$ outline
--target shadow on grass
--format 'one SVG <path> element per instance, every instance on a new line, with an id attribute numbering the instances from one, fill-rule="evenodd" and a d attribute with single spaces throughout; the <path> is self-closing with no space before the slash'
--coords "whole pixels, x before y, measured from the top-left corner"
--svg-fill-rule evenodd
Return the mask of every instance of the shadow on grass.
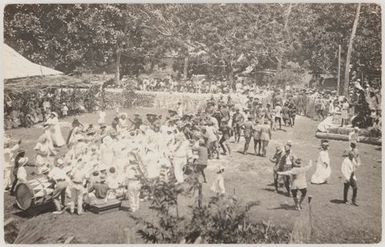
<path id="1" fill-rule="evenodd" d="M 256 156 L 255 153 L 251 152 L 247 152 L 246 156 L 247 155 L 251 155 Z M 239 150 L 235 152 L 242 154 L 243 155 L 244 155 L 243 151 Z"/>
<path id="2" fill-rule="evenodd" d="M 343 200 L 337 199 L 333 199 L 329 201 L 332 203 L 337 204 L 345 204 Z"/>
<path id="3" fill-rule="evenodd" d="M 263 190 L 276 193 L 282 195 L 286 196 L 287 197 L 291 197 L 290 194 L 286 193 L 288 192 L 280 191 L 281 190 L 276 191 L 275 189 L 271 188 L 263 188 Z"/>
<path id="4" fill-rule="evenodd" d="M 281 209 L 286 210 L 291 210 L 296 211 L 296 207 L 293 205 L 284 204 L 280 204 L 280 206 L 278 207 L 273 208 L 269 208 L 269 210 L 277 210 Z"/>
<path id="5" fill-rule="evenodd" d="M 51 212 L 55 211 L 55 207 L 52 201 L 51 201 L 42 205 L 31 207 L 31 208 L 26 210 L 22 210 L 15 204 L 14 203 L 14 207 L 20 210 L 14 213 L 13 214 L 19 217 L 27 219 L 31 218 L 35 216 L 44 214 L 49 213 L 53 213 Z"/>

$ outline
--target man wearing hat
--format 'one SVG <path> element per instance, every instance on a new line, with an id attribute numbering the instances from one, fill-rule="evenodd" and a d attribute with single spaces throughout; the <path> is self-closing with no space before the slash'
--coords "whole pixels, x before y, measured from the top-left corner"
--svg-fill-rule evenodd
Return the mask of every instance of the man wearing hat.
<path id="1" fill-rule="evenodd" d="M 142 118 L 141 120 L 140 115 L 135 113 L 134 115 L 134 119 L 133 120 L 129 119 L 128 119 L 133 125 L 133 126 L 130 130 L 130 131 L 133 130 L 138 130 L 143 123 Z"/>
<path id="2" fill-rule="evenodd" d="M 76 165 L 74 169 L 72 169 L 70 178 L 71 178 L 72 183 L 70 184 L 71 196 L 70 213 L 73 214 L 75 210 L 75 204 L 77 204 L 77 212 L 80 216 L 83 212 L 83 198 L 85 190 L 84 185 L 86 181 L 87 177 L 86 170 L 85 161 L 81 161 L 76 164 Z"/>
<path id="3" fill-rule="evenodd" d="M 66 172 L 64 168 L 64 162 L 60 157 L 56 162 L 55 167 L 53 167 L 51 171 L 48 174 L 48 176 L 54 184 L 55 185 L 54 190 L 52 197 L 53 200 L 56 208 L 56 212 L 52 212 L 55 214 L 59 214 L 63 213 L 63 209 L 65 208 L 65 201 L 66 189 L 68 185 L 68 181 L 67 183 L 68 178 L 66 174 Z"/>
<path id="4" fill-rule="evenodd" d="M 262 157 L 266 157 L 266 150 L 270 141 L 272 137 L 271 129 L 267 119 L 266 118 L 260 128 L 260 143 L 262 151 L 261 155 Z"/>
<path id="5" fill-rule="evenodd" d="M 305 198 L 307 191 L 306 173 L 312 166 L 313 165 L 311 159 L 306 167 L 302 165 L 302 160 L 298 158 L 295 161 L 292 169 L 282 172 L 277 172 L 279 176 L 280 175 L 288 175 L 292 176 L 292 180 L 291 191 L 295 205 L 296 209 L 300 211 L 301 209 L 302 211 L 302 203 Z M 301 196 L 299 201 L 297 196 L 298 190 L 301 192 Z"/>
<path id="6" fill-rule="evenodd" d="M 239 143 L 240 139 L 241 131 L 241 127 L 244 121 L 244 117 L 243 116 L 240 112 L 240 109 L 238 108 L 236 108 L 235 112 L 232 119 L 232 125 L 234 133 L 235 142 Z"/>
<path id="7" fill-rule="evenodd" d="M 283 182 L 284 183 L 283 179 L 281 179 L 282 181 L 282 183 L 279 183 L 279 177 L 277 172 L 280 171 L 284 171 L 284 167 L 280 167 L 281 163 L 280 161 L 283 154 L 283 151 L 281 146 L 277 145 L 276 147 L 276 151 L 273 157 L 269 159 L 273 164 L 274 162 L 273 173 L 273 179 L 276 192 L 280 191 L 278 190 L 279 184 L 281 188 L 282 186 Z M 283 178 L 282 176 L 280 177 Z"/>
<path id="8" fill-rule="evenodd" d="M 250 141 L 253 134 L 254 129 L 254 125 L 252 121 L 252 117 L 250 115 L 247 119 L 247 121 L 243 124 L 244 134 L 245 142 L 243 154 L 246 155 L 248 150 Z"/>
<path id="9" fill-rule="evenodd" d="M 279 166 L 282 171 L 286 171 L 292 169 L 294 165 L 294 162 L 296 158 L 292 152 L 291 147 L 292 149 L 292 142 L 289 140 L 284 147 L 284 152 L 279 161 Z M 284 180 L 284 184 L 288 194 L 290 197 L 290 190 L 291 176 L 289 175 L 284 175 L 283 180 Z"/>
<path id="10" fill-rule="evenodd" d="M 226 120 L 224 119 L 222 119 L 221 128 L 220 126 L 220 131 L 222 135 L 222 136 L 219 142 L 220 145 L 223 150 L 225 156 L 228 152 L 229 155 L 231 155 L 231 151 L 230 146 L 228 142 L 228 141 L 230 138 L 231 128 L 226 124 Z"/>
<path id="11" fill-rule="evenodd" d="M 346 205 L 347 203 L 347 198 L 349 187 L 352 187 L 353 191 L 352 200 L 352 205 L 357 206 L 358 206 L 357 201 L 356 203 L 357 195 L 357 189 L 358 191 L 357 183 L 357 179 L 355 175 L 355 172 L 359 164 L 355 162 L 354 156 L 355 156 L 353 152 L 349 150 L 345 150 L 344 155 L 346 156 L 342 163 L 341 170 L 344 180 L 344 185 L 343 200 Z"/>

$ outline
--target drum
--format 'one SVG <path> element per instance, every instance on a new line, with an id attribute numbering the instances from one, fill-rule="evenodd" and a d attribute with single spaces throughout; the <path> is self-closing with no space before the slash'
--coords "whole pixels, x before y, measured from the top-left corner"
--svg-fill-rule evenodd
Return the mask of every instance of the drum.
<path id="1" fill-rule="evenodd" d="M 29 182 L 18 184 L 16 188 L 16 202 L 20 209 L 25 210 L 37 206 L 41 205 L 52 199 L 54 189 L 54 185 L 45 177 L 36 178 L 28 181 Z"/>

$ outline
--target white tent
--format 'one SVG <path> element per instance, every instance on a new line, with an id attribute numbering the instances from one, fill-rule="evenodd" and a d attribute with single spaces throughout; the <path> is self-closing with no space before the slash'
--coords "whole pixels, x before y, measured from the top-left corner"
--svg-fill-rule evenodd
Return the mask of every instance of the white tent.
<path id="1" fill-rule="evenodd" d="M 28 77 L 39 76 L 55 75 L 59 75 L 63 74 L 62 72 L 40 65 L 32 62 L 27 59 L 13 49 L 9 46 L 3 43 L 3 50 L 2 54 L 3 58 L 3 73 L 4 79 L 12 79 Z"/>

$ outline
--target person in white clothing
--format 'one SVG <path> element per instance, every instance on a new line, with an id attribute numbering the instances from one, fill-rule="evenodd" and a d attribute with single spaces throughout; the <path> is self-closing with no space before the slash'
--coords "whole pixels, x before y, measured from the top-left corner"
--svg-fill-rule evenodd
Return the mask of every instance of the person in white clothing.
<path id="1" fill-rule="evenodd" d="M 282 129 L 282 108 L 279 103 L 275 107 L 274 112 L 274 116 L 275 116 L 274 120 L 276 127 L 278 122 L 279 124 L 279 129 Z"/>
<path id="2" fill-rule="evenodd" d="M 344 184 L 343 201 L 346 205 L 347 203 L 347 198 L 349 187 L 352 187 L 353 191 L 352 200 L 352 205 L 357 206 L 358 206 L 356 199 L 357 199 L 357 193 L 358 189 L 357 184 L 357 179 L 355 173 L 356 170 L 359 165 L 359 164 L 355 162 L 355 158 L 354 160 L 355 155 L 353 151 L 346 150 L 345 153 L 346 157 L 343 161 L 342 163 L 341 170 L 344 180 Z"/>
<path id="3" fill-rule="evenodd" d="M 327 140 L 322 140 L 321 143 L 321 150 L 317 161 L 317 165 L 316 170 L 311 179 L 311 183 L 314 184 L 322 184 L 327 183 L 327 181 L 331 174 L 330 161 L 328 150 L 329 144 Z"/>
<path id="4" fill-rule="evenodd" d="M 51 138 L 54 146 L 60 147 L 64 145 L 65 143 L 65 141 L 62 135 L 62 134 L 59 121 L 58 119 L 58 115 L 56 112 L 52 112 L 50 117 L 47 121 L 46 123 L 50 126 L 49 127 L 51 134 Z"/>
<path id="5" fill-rule="evenodd" d="M 134 156 L 131 162 L 130 160 L 130 163 L 126 168 L 125 174 L 127 187 L 127 196 L 129 200 L 129 205 L 133 213 L 139 209 L 140 200 L 139 195 L 140 197 L 140 191 L 141 185 L 139 180 L 138 179 L 138 175 L 140 174 L 138 165 L 133 162 Z"/>
<path id="6" fill-rule="evenodd" d="M 218 168 L 217 175 L 218 173 L 217 177 L 213 183 L 210 189 L 215 193 L 222 195 L 226 193 L 225 190 L 224 179 L 223 175 L 224 171 L 224 167 L 222 166 Z"/>
<path id="7" fill-rule="evenodd" d="M 183 133 L 178 133 L 175 138 L 175 144 L 173 148 L 172 157 L 172 162 L 174 169 L 174 174 L 177 181 L 176 183 L 184 183 L 183 168 L 192 157 L 192 152 L 189 141 L 185 138 Z"/>
<path id="8" fill-rule="evenodd" d="M 4 163 L 5 161 L 4 168 L 4 188 L 7 190 L 11 188 L 12 184 L 12 170 L 14 165 L 13 163 L 14 159 L 14 155 L 19 148 L 21 143 L 21 139 L 19 140 L 17 144 L 16 144 L 11 147 L 10 138 L 6 137 L 4 143 L 5 143 L 4 152 Z"/>
<path id="9" fill-rule="evenodd" d="M 57 210 L 52 213 L 57 214 L 61 214 L 65 208 L 65 204 L 66 190 L 68 183 L 68 178 L 66 172 L 64 168 L 64 161 L 60 159 L 58 159 L 56 163 L 56 165 L 48 174 L 48 176 L 55 185 L 55 188 L 53 193 L 52 196 L 56 209 Z"/>
<path id="10" fill-rule="evenodd" d="M 17 178 L 19 182 L 24 183 L 26 183 L 28 181 L 27 176 L 27 172 L 25 168 L 25 167 L 28 163 L 28 161 L 29 161 L 27 157 L 22 157 L 18 162 Z"/>

